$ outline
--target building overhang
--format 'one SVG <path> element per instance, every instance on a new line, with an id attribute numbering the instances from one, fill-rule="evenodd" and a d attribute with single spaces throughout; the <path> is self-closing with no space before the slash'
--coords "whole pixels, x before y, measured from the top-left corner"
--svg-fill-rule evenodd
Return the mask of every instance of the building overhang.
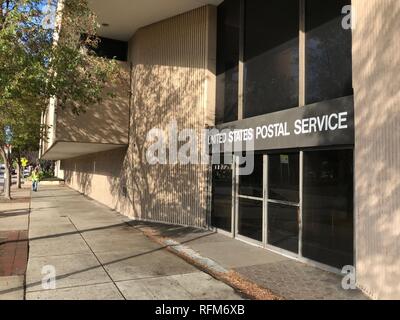
<path id="1" fill-rule="evenodd" d="M 188 11 L 207 5 L 219 5 L 224 0 L 112 0 L 89 0 L 91 9 L 96 13 L 100 25 L 99 36 L 117 40 L 128 41 L 139 28 L 152 24 Z"/>
<path id="2" fill-rule="evenodd" d="M 52 161 L 69 159 L 96 153 L 127 147 L 127 145 L 121 144 L 115 144 L 93 143 L 67 142 L 62 141 L 56 141 L 41 157 L 41 159 L 46 160 L 54 160 Z"/>

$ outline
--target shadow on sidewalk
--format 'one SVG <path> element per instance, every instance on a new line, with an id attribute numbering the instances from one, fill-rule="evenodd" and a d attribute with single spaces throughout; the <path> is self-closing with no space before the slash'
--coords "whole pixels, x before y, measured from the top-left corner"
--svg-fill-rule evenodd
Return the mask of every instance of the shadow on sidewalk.
<path id="1" fill-rule="evenodd" d="M 63 279 L 78 274 L 103 267 L 122 262 L 127 260 L 136 258 L 140 257 L 164 250 L 169 248 L 171 246 L 165 245 L 155 249 L 132 255 L 105 263 L 101 263 L 100 265 L 82 269 L 77 271 L 57 276 L 57 279 Z M 41 237 L 37 237 L 29 239 L 29 241 L 35 241 L 45 239 L 49 239 L 61 237 L 69 235 L 73 235 L 80 234 L 87 232 L 103 230 L 124 226 L 129 226 L 135 229 L 140 231 L 139 225 L 141 226 L 143 225 L 139 223 L 125 222 L 124 223 L 109 225 L 109 226 L 86 229 L 82 230 L 78 230 L 71 232 L 60 233 Z M 26 284 L 25 287 L 17 287 L 1 291 L 0 290 L 0 294 L 5 294 L 13 292 L 19 290 L 37 286 L 43 283 L 38 281 L 32 283 Z M 17 243 L 21 242 L 26 240 L 15 240 L 13 241 L 6 241 L 1 244 Z M 187 243 L 206 237 L 210 236 L 210 233 L 191 240 L 186 242 Z M 143 234 L 144 238 L 146 236 Z"/>

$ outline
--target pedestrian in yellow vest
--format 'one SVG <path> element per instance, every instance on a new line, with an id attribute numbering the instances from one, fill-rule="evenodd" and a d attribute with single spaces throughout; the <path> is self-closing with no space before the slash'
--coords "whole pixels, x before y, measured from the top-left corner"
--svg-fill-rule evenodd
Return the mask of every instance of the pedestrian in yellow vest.
<path id="1" fill-rule="evenodd" d="M 38 186 L 40 178 L 40 172 L 38 168 L 36 167 L 32 173 L 31 177 L 32 183 L 32 190 L 35 192 L 39 191 L 38 190 Z"/>

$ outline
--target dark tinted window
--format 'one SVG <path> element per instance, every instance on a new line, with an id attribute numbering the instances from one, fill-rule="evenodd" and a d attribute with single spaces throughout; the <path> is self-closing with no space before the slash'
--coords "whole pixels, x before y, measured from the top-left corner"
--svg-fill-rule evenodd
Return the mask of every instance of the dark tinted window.
<path id="1" fill-rule="evenodd" d="M 333 151 L 304 152 L 304 184 L 303 207 L 303 256 L 341 269 L 345 265 L 353 265 L 353 150 L 335 150 Z"/>
<path id="2" fill-rule="evenodd" d="M 240 0 L 225 0 L 218 8 L 217 55 L 217 123 L 234 121 L 238 119 L 238 75 L 239 53 L 240 7 Z"/>
<path id="3" fill-rule="evenodd" d="M 263 155 L 254 155 L 254 169 L 251 175 L 239 175 L 239 194 L 242 195 L 256 197 L 263 197 Z"/>
<path id="4" fill-rule="evenodd" d="M 244 111 L 244 117 L 250 117 L 298 106 L 299 74 L 299 0 L 276 0 L 272 1 L 260 0 L 246 1 L 245 16 L 245 88 L 244 96 L 245 100 Z"/>
<path id="5" fill-rule="evenodd" d="M 211 222 L 212 226 L 229 232 L 231 231 L 232 207 L 232 166 L 228 160 L 227 164 L 223 164 L 223 159 L 220 164 L 213 165 L 212 172 L 213 195 L 212 198 L 212 209 Z"/>
<path id="6" fill-rule="evenodd" d="M 269 199 L 285 201 L 297 203 L 299 202 L 299 153 L 287 153 L 283 154 L 274 154 L 269 156 L 269 178 L 268 185 L 269 193 L 268 197 Z"/>
<path id="7" fill-rule="evenodd" d="M 278 204 L 272 203 L 268 203 L 268 244 L 272 245 L 279 248 L 290 251 L 297 254 L 298 252 L 298 236 L 299 232 L 298 221 L 298 212 L 299 208 L 294 206 L 289 206 Z"/>
<path id="8" fill-rule="evenodd" d="M 239 198 L 239 206 L 238 229 L 240 235 L 256 240 L 262 241 L 262 239 L 263 201 L 254 200 Z"/>
<path id="9" fill-rule="evenodd" d="M 120 41 L 106 38 L 100 38 L 100 40 L 97 48 L 94 49 L 94 50 L 98 56 L 103 57 L 110 59 L 116 58 L 114 59 L 122 61 L 127 61 L 128 43 L 124 41 Z"/>
<path id="10" fill-rule="evenodd" d="M 336 98 L 353 94 L 352 87 L 352 57 L 351 48 L 352 42 L 351 29 L 345 30 L 342 26 L 342 20 L 344 17 L 341 12 L 343 7 L 350 4 L 351 0 L 306 0 L 306 100 L 307 104 Z"/>

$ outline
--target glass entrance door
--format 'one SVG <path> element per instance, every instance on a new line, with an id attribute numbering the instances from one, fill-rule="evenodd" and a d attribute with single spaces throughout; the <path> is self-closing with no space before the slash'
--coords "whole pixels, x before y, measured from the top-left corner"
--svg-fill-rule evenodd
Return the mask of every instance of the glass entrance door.
<path id="1" fill-rule="evenodd" d="M 219 160 L 217 164 L 212 165 L 212 187 L 213 191 L 212 198 L 211 226 L 215 228 L 230 233 L 232 232 L 232 210 L 233 200 L 232 202 L 233 195 L 232 191 L 233 181 L 232 156 L 222 154 L 218 156 Z"/>
<path id="2" fill-rule="evenodd" d="M 237 191 L 238 189 L 237 204 L 237 228 L 236 233 L 239 237 L 243 237 L 253 241 L 259 242 L 263 242 L 263 209 L 264 181 L 263 177 L 264 167 L 264 158 L 262 154 L 253 155 L 247 155 L 247 159 L 254 159 L 254 168 L 251 174 L 238 174 L 238 184 Z M 248 166 L 249 162 L 238 165 L 239 173 L 243 166 Z"/>
<path id="3" fill-rule="evenodd" d="M 299 251 L 300 209 L 300 194 L 299 181 L 300 173 L 299 175 L 300 159 L 299 152 L 294 153 L 274 154 L 268 155 L 268 179 L 267 214 L 267 245 L 288 251 L 297 255 Z"/>
<path id="4" fill-rule="evenodd" d="M 250 174 L 240 174 L 241 158 L 235 155 L 232 165 L 214 168 L 213 181 L 214 188 L 212 222 L 214 227 L 227 231 L 237 238 L 302 259 L 312 260 L 319 264 L 340 269 L 345 265 L 351 265 L 353 261 L 354 244 L 353 235 L 354 222 L 353 211 L 353 149 L 343 150 L 318 150 L 300 152 L 260 153 L 248 158 L 254 159 L 254 168 Z"/>

